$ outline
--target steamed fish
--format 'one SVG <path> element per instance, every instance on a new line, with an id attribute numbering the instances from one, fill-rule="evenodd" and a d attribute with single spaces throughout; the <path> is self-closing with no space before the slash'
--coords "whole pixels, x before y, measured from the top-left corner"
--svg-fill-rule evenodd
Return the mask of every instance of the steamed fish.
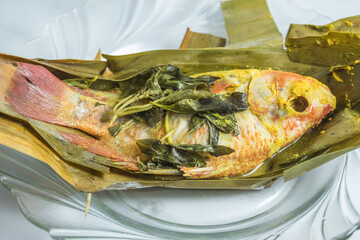
<path id="1" fill-rule="evenodd" d="M 80 89 L 75 86 L 70 86 L 59 79 L 42 66 L 18 62 L 16 66 L 6 63 L 0 64 L 0 83 L 2 87 L 0 94 L 13 110 L 29 118 L 80 130 L 88 134 L 88 136 L 67 132 L 60 133 L 63 138 L 88 151 L 105 157 L 128 171 L 151 173 L 155 170 L 174 169 L 189 178 L 216 178 L 247 173 L 280 150 L 297 139 L 320 122 L 324 117 L 336 108 L 336 100 L 327 86 L 313 78 L 287 72 L 251 69 L 210 72 L 187 77 L 180 74 L 159 76 L 160 70 L 156 71 L 146 82 L 144 87 L 126 95 L 121 92 L 101 92 L 90 89 Z"/>

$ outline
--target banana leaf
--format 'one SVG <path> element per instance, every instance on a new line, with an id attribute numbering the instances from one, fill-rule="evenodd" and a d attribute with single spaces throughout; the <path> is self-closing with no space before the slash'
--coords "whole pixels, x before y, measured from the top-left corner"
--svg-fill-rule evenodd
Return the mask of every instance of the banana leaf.
<path id="1" fill-rule="evenodd" d="M 113 78 L 122 81 L 132 77 L 137 74 L 157 65 L 157 66 L 169 64 L 179 67 L 185 75 L 191 75 L 204 72 L 224 70 L 253 68 L 262 69 L 266 69 L 270 68 L 294 72 L 304 75 L 313 75 L 327 69 L 326 67 L 292 62 L 287 55 L 286 51 L 281 49 L 259 48 L 226 49 L 222 48 L 209 48 L 207 49 L 191 49 L 169 50 L 158 50 L 118 56 L 114 56 L 105 54 L 101 55 L 108 61 L 108 67 L 113 73 Z"/>
<path id="2" fill-rule="evenodd" d="M 359 110 L 357 104 L 360 98 L 360 93 L 355 90 L 360 88 L 360 65 L 356 62 L 351 65 L 330 67 L 293 62 L 289 58 L 286 51 L 282 50 L 278 41 L 279 34 L 271 18 L 268 16 L 264 24 L 264 35 L 249 34 L 248 42 L 245 35 L 229 34 L 230 44 L 236 46 L 237 41 L 240 46 L 249 48 L 233 49 L 216 48 L 206 49 L 161 50 L 120 56 L 103 55 L 107 60 L 107 66 L 112 72 L 108 81 L 112 80 L 125 85 L 128 79 L 156 65 L 171 64 L 180 67 L 184 74 L 190 75 L 202 72 L 239 68 L 276 69 L 293 72 L 305 75 L 313 76 L 329 86 L 337 99 L 337 110 L 317 127 L 292 144 L 264 162 L 261 166 L 251 173 L 226 179 L 196 180 L 188 180 L 180 176 L 171 176 L 127 173 L 106 162 L 98 156 L 83 157 L 90 153 L 69 144 L 68 147 L 58 133 L 59 129 L 65 130 L 65 128 L 33 120 L 26 119 L 14 113 L 5 105 L 0 105 L 1 112 L 26 121 L 39 132 L 26 131 L 22 128 L 24 132 L 18 131 L 18 138 L 29 136 L 30 133 L 46 142 L 38 141 L 33 144 L 43 144 L 44 152 L 55 152 L 56 157 L 46 161 L 56 171 L 79 190 L 91 192 L 107 189 L 123 189 L 134 187 L 162 186 L 182 188 L 227 189 L 231 188 L 240 189 L 260 189 L 270 186 L 279 176 L 284 176 L 286 180 L 296 177 L 340 155 L 359 147 L 360 143 Z M 57 62 L 42 60 L 30 60 L 2 54 L 2 59 L 9 61 L 25 61 L 45 66 L 53 70 L 54 74 L 65 74 L 81 77 L 88 77 L 103 73 L 107 68 L 99 62 L 99 66 L 96 71 L 86 70 L 90 66 L 81 61 L 61 60 Z M 250 11 L 252 2 L 257 3 L 256 7 L 269 16 L 268 10 L 264 1 L 227 1 L 223 3 L 223 10 L 233 15 L 232 8 Z M 253 28 L 257 25 L 245 24 L 244 17 L 235 18 L 225 17 L 228 33 L 234 28 L 242 25 Z M 1 138 L 0 143 L 12 142 L 10 135 L 2 134 L 6 138 Z M 2 131 L 10 131 L 9 124 Z M 7 118 L 0 118 L 2 123 Z M 313 143 L 309 149 L 309 141 Z M 72 150 L 76 157 L 72 158 Z M 237 6 L 229 7 L 231 3 Z M 80 131 L 67 129 L 67 131 Z M 82 75 L 84 72 L 89 75 Z M 67 70 L 67 66 L 72 69 Z"/>
<path id="3" fill-rule="evenodd" d="M 106 70 L 107 64 L 105 61 L 93 60 L 64 59 L 56 60 L 34 59 L 28 59 L 16 56 L 9 55 L 0 53 L 0 60 L 5 61 L 12 61 L 10 62 L 16 61 L 29 63 L 42 65 L 61 79 L 65 78 L 69 78 L 73 76 L 80 77 L 89 78 L 93 78 L 96 76 L 102 76 L 102 73 Z M 100 78 L 105 78 L 104 76 Z"/>
<path id="4" fill-rule="evenodd" d="M 352 17 L 344 18 L 323 26 L 313 25 L 309 25 L 291 24 L 286 39 L 286 46 L 291 60 L 296 62 L 309 63 L 329 66 L 349 64 L 354 61 L 360 59 L 360 16 L 354 16 Z"/>
<path id="5" fill-rule="evenodd" d="M 232 0 L 230 1 L 222 1 L 221 6 L 225 22 L 226 29 L 229 37 L 229 46 L 232 48 L 242 48 L 255 47 L 283 49 L 283 42 L 282 37 L 272 17 L 267 5 L 266 0 Z"/>
<path id="6" fill-rule="evenodd" d="M 199 48 L 220 47 L 224 47 L 226 43 L 226 39 L 209 34 L 194 32 L 189 29 L 188 27 L 184 38 L 181 44 L 180 49 Z"/>

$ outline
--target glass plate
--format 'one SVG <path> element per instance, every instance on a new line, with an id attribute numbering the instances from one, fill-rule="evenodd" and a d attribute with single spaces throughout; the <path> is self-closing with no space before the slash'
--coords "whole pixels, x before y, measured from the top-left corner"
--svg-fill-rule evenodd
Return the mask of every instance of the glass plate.
<path id="1" fill-rule="evenodd" d="M 218 190 L 190 190 L 155 188 L 100 192 L 93 194 L 88 216 L 84 217 L 86 194 L 77 191 L 62 179 L 44 163 L 4 146 L 0 145 L 1 183 L 11 190 L 26 218 L 36 225 L 46 230 L 55 239 L 76 239 L 80 238 L 93 239 L 346 239 L 360 227 L 360 189 L 358 185 L 360 178 L 360 150 L 355 151 L 328 163 L 296 179 L 285 183 L 280 178 L 272 187 L 258 191 Z M 104 53 L 115 54 L 123 54 L 153 49 L 178 48 L 187 27 L 195 31 L 204 32 L 226 37 L 219 1 L 155 1 L 136 1 L 94 0 L 68 14 L 59 17 L 56 22 L 48 24 L 43 36 L 21 47 L 22 56 L 50 58 L 79 58 L 92 59 L 100 47 Z M 312 1 L 288 1 L 270 0 L 270 9 L 281 32 L 285 35 L 289 22 L 322 24 L 341 17 L 352 15 L 355 8 L 350 8 L 340 17 L 338 11 L 325 13 L 320 4 L 315 12 Z M 334 9 L 331 0 L 328 5 L 328 9 Z"/>

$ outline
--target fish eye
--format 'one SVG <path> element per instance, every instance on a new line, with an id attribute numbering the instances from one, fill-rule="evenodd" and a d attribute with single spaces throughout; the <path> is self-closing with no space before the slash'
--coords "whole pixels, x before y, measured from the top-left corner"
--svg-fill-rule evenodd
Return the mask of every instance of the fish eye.
<path id="1" fill-rule="evenodd" d="M 302 96 L 300 96 L 292 100 L 291 101 L 291 106 L 295 111 L 300 112 L 304 112 L 307 108 L 309 104 L 308 100 L 304 97 Z"/>

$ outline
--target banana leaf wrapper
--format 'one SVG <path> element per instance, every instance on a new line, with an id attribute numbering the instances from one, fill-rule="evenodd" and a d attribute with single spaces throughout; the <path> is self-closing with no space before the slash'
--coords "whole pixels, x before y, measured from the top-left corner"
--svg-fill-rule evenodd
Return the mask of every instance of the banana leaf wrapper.
<path id="1" fill-rule="evenodd" d="M 295 72 L 300 74 L 313 76 L 329 86 L 338 99 L 337 111 L 331 115 L 332 120 L 326 119 L 317 127 L 288 147 L 264 162 L 261 166 L 251 173 L 243 176 L 231 177 L 227 179 L 197 180 L 187 180 L 179 176 L 166 176 L 136 175 L 125 172 L 103 161 L 100 156 L 95 156 L 61 139 L 58 133 L 59 127 L 63 131 L 79 131 L 24 118 L 13 112 L 2 103 L 0 111 L 6 114 L 26 121 L 36 132 L 9 118 L 1 117 L 2 122 L 8 123 L 5 128 L 10 131 L 9 125 L 14 124 L 14 133 L 18 132 L 18 140 L 30 135 L 39 141 L 32 141 L 33 144 L 38 145 L 44 149 L 41 154 L 29 151 L 30 155 L 44 160 L 43 156 L 49 156 L 46 161 L 56 172 L 71 184 L 81 191 L 92 192 L 107 189 L 121 189 L 157 186 L 184 188 L 223 189 L 261 189 L 270 185 L 279 177 L 284 176 L 286 180 L 296 177 L 332 159 L 356 148 L 360 145 L 359 136 L 359 116 L 357 103 L 360 97 L 356 90 L 360 87 L 360 66 L 356 63 L 347 66 L 332 68 L 316 65 L 297 63 L 290 60 L 286 52 L 280 48 L 278 44 L 261 44 L 267 42 L 267 37 L 254 45 L 259 47 L 236 49 L 222 49 L 160 50 L 122 56 L 115 56 L 103 55 L 108 60 L 107 65 L 99 62 L 98 70 L 94 72 L 90 64 L 76 60 L 58 60 L 53 61 L 24 59 L 12 56 L 2 55 L 1 59 L 9 61 L 25 61 L 43 65 L 60 77 L 67 74 L 74 76 L 91 77 L 100 74 L 104 75 L 109 67 L 110 73 L 103 77 L 103 83 L 108 86 L 116 82 L 115 86 L 126 83 L 129 78 L 155 65 L 172 64 L 180 67 L 184 73 L 189 75 L 207 71 L 226 70 L 237 68 L 254 68 L 265 69 L 269 68 Z M 309 146 L 308 139 L 315 143 L 309 150 L 303 151 Z M 9 142 L 8 147 L 12 144 L 11 139 L 8 135 L 4 134 Z M 245 4 L 250 1 L 236 1 L 240 4 Z M 67 70 L 68 64 L 73 69 Z M 89 159 L 83 157 L 90 154 Z M 228 26 L 236 26 L 235 23 Z M 80 64 L 77 72 L 77 64 Z"/>
<path id="2" fill-rule="evenodd" d="M 313 25 L 309 25 L 291 24 L 286 39 L 286 45 L 290 59 L 297 62 L 317 64 L 329 66 L 349 64 L 354 61 L 360 59 L 360 16 L 354 16 L 352 17 L 344 18 L 323 26 Z"/>
<path id="3" fill-rule="evenodd" d="M 137 175 L 125 172 L 102 157 L 88 152 L 62 139 L 58 131 L 71 131 L 80 133 L 80 131 L 25 118 L 11 111 L 9 107 L 2 103 L 0 111 L 6 114 L 26 121 L 36 130 L 37 138 L 45 140 L 49 150 L 57 154 L 56 160 L 46 162 L 65 179 L 73 179 L 69 182 L 81 191 L 92 192 L 105 189 L 122 189 L 132 187 L 162 186 L 184 188 L 201 188 L 206 189 L 215 188 L 260 189 L 269 185 L 277 178 L 284 175 L 286 179 L 290 179 L 359 146 L 359 140 L 353 140 L 359 138 L 360 128 L 359 116 L 356 105 L 360 97 L 356 90 L 360 85 L 360 65 L 354 64 L 350 73 L 346 67 L 334 70 L 338 77 L 342 77 L 343 83 L 335 80 L 334 75 L 329 68 L 296 63 L 290 61 L 285 51 L 280 50 L 248 49 L 230 50 L 226 49 L 220 50 L 209 50 L 202 56 L 204 60 L 202 65 L 198 63 L 199 56 L 193 60 L 193 64 L 198 67 L 203 65 L 204 69 L 210 69 L 214 63 L 206 64 L 207 59 L 217 59 L 219 66 L 217 70 L 248 67 L 249 59 L 253 61 L 251 67 L 260 68 L 286 69 L 300 74 L 309 73 L 329 86 L 337 97 L 338 103 L 336 112 L 331 116 L 332 120 L 326 120 L 312 131 L 305 135 L 293 144 L 266 161 L 253 172 L 245 176 L 238 176 L 225 179 L 199 180 L 187 180 L 179 176 L 165 176 Z M 173 56 L 179 56 L 175 59 L 182 59 L 187 51 L 190 56 L 195 52 L 187 50 L 171 50 L 164 61 L 178 66 L 180 62 L 174 62 Z M 152 52 L 136 54 L 133 59 L 142 62 L 142 57 L 148 58 L 149 54 L 156 58 L 158 54 L 162 55 L 163 51 L 152 51 Z M 109 66 L 116 66 L 119 62 L 123 63 L 122 58 L 129 59 L 128 55 L 109 58 Z M 138 71 L 138 64 L 131 63 L 124 68 L 133 71 Z M 205 71 L 190 67 L 188 60 L 186 64 L 190 73 Z M 115 75 L 128 77 L 127 71 L 118 72 L 113 69 Z M 53 168 L 53 162 L 59 165 L 60 160 L 62 168 Z M 300 164 L 306 164 L 306 171 L 302 168 L 298 171 Z M 310 139 L 313 143 L 312 148 L 306 148 Z M 274 62 L 274 53 L 278 56 Z M 117 83 L 125 84 L 126 80 Z M 220 59 L 221 54 L 226 57 Z M 228 65 L 229 61 L 232 61 L 232 65 Z M 132 69 L 136 65 L 136 70 Z M 354 106 L 353 110 L 349 109 Z"/>
<path id="4" fill-rule="evenodd" d="M 199 48 L 220 47 L 224 47 L 226 44 L 226 39 L 209 34 L 194 32 L 189 29 L 191 28 L 187 28 L 184 38 L 181 44 L 180 49 Z"/>
<path id="5" fill-rule="evenodd" d="M 278 30 L 267 5 L 266 0 L 243 0 L 239 1 L 235 0 L 230 0 L 221 2 L 221 6 L 225 22 L 227 33 L 229 37 L 229 46 L 232 48 L 242 48 L 255 47 L 270 48 L 283 49 L 283 41 L 282 36 Z"/>

